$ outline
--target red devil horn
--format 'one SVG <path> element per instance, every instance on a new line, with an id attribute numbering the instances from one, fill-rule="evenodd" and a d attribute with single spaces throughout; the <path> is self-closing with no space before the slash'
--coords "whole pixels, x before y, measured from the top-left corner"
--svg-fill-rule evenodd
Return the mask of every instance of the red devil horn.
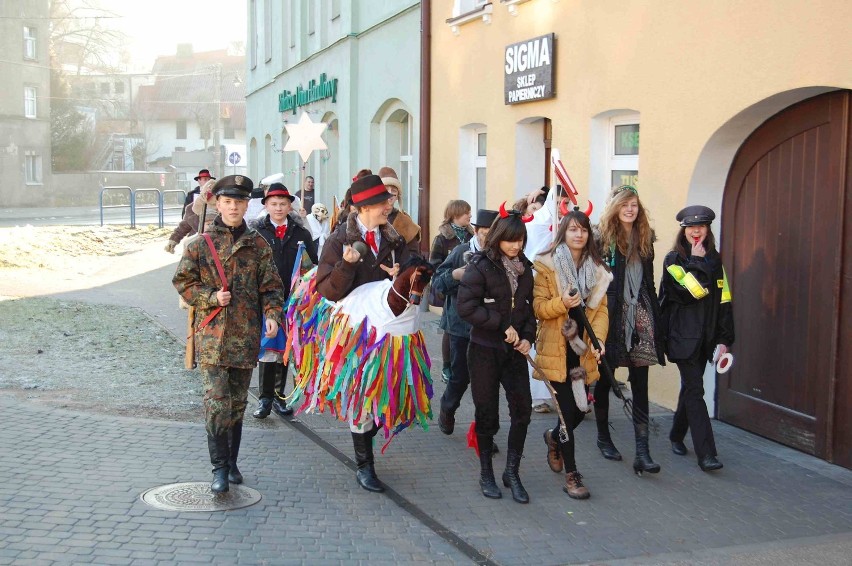
<path id="1" fill-rule="evenodd" d="M 566 216 L 569 212 L 568 206 L 567 203 L 567 198 L 563 197 L 560 203 L 559 207 L 559 211 L 562 216 Z"/>
<path id="2" fill-rule="evenodd" d="M 499 214 L 501 218 L 507 218 L 509 215 L 505 207 L 506 203 L 505 201 L 500 205 L 499 210 Z"/>
<path id="3" fill-rule="evenodd" d="M 588 206 L 585 212 L 583 213 L 588 217 L 590 217 L 593 210 L 593 205 L 591 201 L 588 201 Z"/>
<path id="4" fill-rule="evenodd" d="M 521 217 L 521 219 L 524 223 L 528 223 L 532 221 L 534 219 L 534 215 L 531 214 L 531 215 Z"/>

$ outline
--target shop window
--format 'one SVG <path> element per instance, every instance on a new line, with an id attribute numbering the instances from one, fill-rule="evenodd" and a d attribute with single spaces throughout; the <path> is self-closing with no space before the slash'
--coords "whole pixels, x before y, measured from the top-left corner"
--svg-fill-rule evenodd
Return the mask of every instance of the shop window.
<path id="1" fill-rule="evenodd" d="M 639 139 L 640 127 L 637 116 L 611 118 L 608 137 L 609 186 L 629 185 L 638 186 L 639 164 Z"/>
<path id="2" fill-rule="evenodd" d="M 187 139 L 187 124 L 186 120 L 176 120 L 176 139 Z"/>
<path id="3" fill-rule="evenodd" d="M 37 118 L 37 91 L 36 87 L 24 87 L 24 114 L 26 118 Z"/>
<path id="4" fill-rule="evenodd" d="M 42 160 L 41 155 L 34 151 L 25 151 L 25 176 L 27 184 L 42 184 Z"/>
<path id="5" fill-rule="evenodd" d="M 24 40 L 23 51 L 24 59 L 31 60 L 37 60 L 37 31 L 35 27 L 31 26 L 24 26 L 23 31 Z"/>

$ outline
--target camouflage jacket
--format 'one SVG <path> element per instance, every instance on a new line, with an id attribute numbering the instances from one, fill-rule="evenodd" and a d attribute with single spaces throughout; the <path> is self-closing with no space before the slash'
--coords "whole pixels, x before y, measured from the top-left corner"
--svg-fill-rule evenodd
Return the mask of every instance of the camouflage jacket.
<path id="1" fill-rule="evenodd" d="M 196 359 L 197 363 L 238 368 L 254 368 L 257 362 L 262 328 L 262 313 L 280 324 L 286 294 L 272 258 L 272 252 L 265 240 L 250 228 L 234 242 L 230 229 L 216 221 L 207 230 L 217 251 L 228 281 L 228 289 L 231 293 L 231 300 L 204 329 L 198 330 L 198 326 L 218 305 L 216 294 L 222 286 L 213 258 L 205 239 L 200 237 L 188 243 L 173 278 L 173 284 L 186 302 L 195 307 L 193 326 L 195 330 Z"/>

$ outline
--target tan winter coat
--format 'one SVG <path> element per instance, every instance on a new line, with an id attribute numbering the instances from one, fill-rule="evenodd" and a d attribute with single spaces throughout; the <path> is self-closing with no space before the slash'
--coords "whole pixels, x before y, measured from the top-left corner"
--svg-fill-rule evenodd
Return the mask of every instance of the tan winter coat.
<path id="1" fill-rule="evenodd" d="M 568 311 L 561 298 L 563 291 L 556 272 L 551 252 L 537 256 L 533 266 L 536 272 L 533 293 L 533 310 L 539 321 L 536 343 L 536 362 L 550 381 L 565 382 L 567 378 L 567 342 L 561 330 L 567 319 Z M 609 326 L 609 322 L 606 294 L 612 275 L 602 266 L 597 266 L 597 283 L 586 303 L 586 315 L 601 345 L 605 343 Z M 598 380 L 600 375 L 589 338 L 585 335 L 584 340 L 589 347 L 586 353 L 580 358 L 581 365 L 587 373 L 586 383 L 591 384 Z"/>

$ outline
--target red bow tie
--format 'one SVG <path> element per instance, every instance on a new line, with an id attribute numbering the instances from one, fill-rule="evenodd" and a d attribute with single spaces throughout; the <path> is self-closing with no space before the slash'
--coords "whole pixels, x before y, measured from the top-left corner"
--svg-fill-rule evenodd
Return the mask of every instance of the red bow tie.
<path id="1" fill-rule="evenodd" d="M 287 226 L 285 225 L 280 225 L 282 226 L 277 226 L 275 229 L 275 237 L 278 239 L 282 239 L 284 236 L 286 232 Z"/>
<path id="2" fill-rule="evenodd" d="M 375 234 L 373 231 L 367 231 L 365 235 L 365 240 L 375 254 L 379 251 L 376 243 Z"/>

